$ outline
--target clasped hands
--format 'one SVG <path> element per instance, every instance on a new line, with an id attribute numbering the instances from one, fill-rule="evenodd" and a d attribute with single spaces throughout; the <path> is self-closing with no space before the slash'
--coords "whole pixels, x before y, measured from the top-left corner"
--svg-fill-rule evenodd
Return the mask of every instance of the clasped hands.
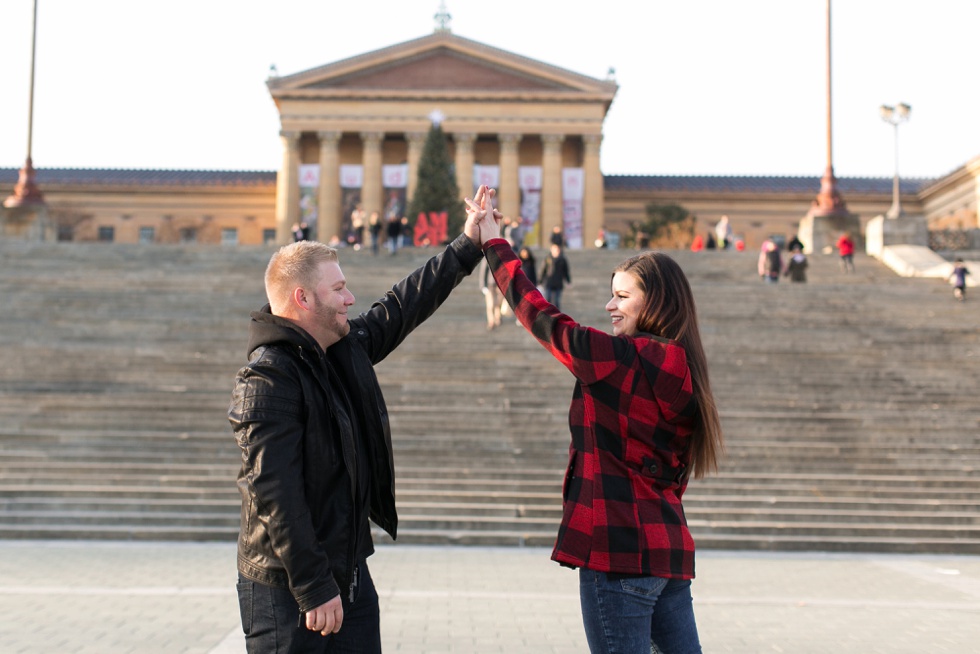
<path id="1" fill-rule="evenodd" d="M 491 189 L 482 184 L 474 195 L 473 199 L 465 198 L 467 218 L 463 232 L 475 243 L 482 247 L 488 240 L 500 237 L 500 221 L 503 215 L 493 207 L 493 199 L 496 193 L 495 189 Z"/>

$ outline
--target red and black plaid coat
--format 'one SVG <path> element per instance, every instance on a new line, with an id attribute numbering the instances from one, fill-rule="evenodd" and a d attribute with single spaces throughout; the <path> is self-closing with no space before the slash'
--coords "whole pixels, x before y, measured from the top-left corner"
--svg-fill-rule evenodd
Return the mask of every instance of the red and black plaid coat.
<path id="1" fill-rule="evenodd" d="M 577 378 L 569 414 L 571 434 L 570 459 L 563 487 L 563 517 L 552 558 L 562 564 L 606 572 L 688 579 L 694 577 L 694 543 L 687 526 L 681 502 L 687 478 L 684 473 L 690 463 L 689 441 L 695 418 L 695 404 L 685 351 L 677 342 L 648 335 L 618 336 L 580 325 L 548 303 L 523 274 L 520 262 L 505 239 L 488 241 L 484 251 L 496 280 L 521 323 Z"/>

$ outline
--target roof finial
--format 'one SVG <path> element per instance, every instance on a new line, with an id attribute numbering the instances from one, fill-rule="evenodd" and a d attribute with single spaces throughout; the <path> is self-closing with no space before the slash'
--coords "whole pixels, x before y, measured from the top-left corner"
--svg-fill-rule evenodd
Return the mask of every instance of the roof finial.
<path id="1" fill-rule="evenodd" d="M 436 24 L 434 32 L 439 33 L 447 33 L 451 31 L 449 25 L 451 20 L 451 16 L 448 12 L 444 0 L 441 0 L 439 10 L 434 16 Z"/>

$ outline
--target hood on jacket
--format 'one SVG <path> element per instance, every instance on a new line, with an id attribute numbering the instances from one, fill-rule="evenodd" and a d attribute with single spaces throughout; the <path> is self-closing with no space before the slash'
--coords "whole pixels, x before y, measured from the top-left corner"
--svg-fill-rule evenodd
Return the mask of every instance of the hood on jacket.
<path id="1" fill-rule="evenodd" d="M 661 409 L 664 419 L 671 423 L 684 419 L 693 419 L 696 415 L 696 402 L 693 392 L 693 382 L 683 346 L 677 341 L 643 332 L 639 332 L 634 336 L 637 347 L 637 355 L 650 381 L 654 385 L 657 402 Z"/>
<path id="2" fill-rule="evenodd" d="M 247 352 L 249 358 L 259 347 L 276 344 L 291 344 L 302 348 L 314 350 L 319 355 L 322 351 L 313 337 L 296 323 L 288 319 L 271 314 L 271 305 L 267 304 L 263 308 L 250 314 L 249 337 Z"/>

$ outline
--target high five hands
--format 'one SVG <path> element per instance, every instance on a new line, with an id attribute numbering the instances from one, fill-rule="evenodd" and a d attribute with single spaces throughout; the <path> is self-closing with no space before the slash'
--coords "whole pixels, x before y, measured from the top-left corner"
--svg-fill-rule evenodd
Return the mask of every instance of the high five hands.
<path id="1" fill-rule="evenodd" d="M 500 221 L 503 215 L 492 206 L 496 191 L 482 184 L 475 193 L 473 199 L 465 198 L 467 219 L 464 231 L 469 238 L 482 246 L 490 239 L 500 237 Z"/>

